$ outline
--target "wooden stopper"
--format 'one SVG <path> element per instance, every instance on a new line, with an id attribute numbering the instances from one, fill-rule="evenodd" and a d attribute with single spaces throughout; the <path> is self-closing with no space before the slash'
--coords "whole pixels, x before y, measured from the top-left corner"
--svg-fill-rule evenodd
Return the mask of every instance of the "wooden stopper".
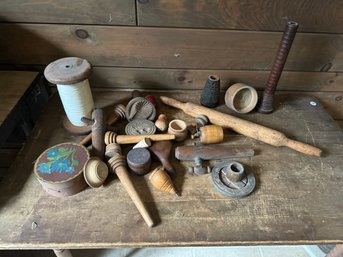
<path id="1" fill-rule="evenodd" d="M 200 128 L 200 139 L 201 143 L 206 144 L 218 143 L 223 142 L 224 138 L 224 135 L 223 128 L 219 126 L 215 125 L 209 125 L 201 127 Z"/>
<path id="2" fill-rule="evenodd" d="M 158 130 L 162 132 L 164 132 L 168 129 L 167 116 L 164 114 L 160 114 L 158 117 L 157 121 L 156 119 L 155 125 Z"/>
<path id="3" fill-rule="evenodd" d="M 137 175 L 143 175 L 147 174 L 150 170 L 151 160 L 151 155 L 149 151 L 145 148 L 137 148 L 129 151 L 127 155 L 127 163 L 130 169 Z"/>
<path id="4" fill-rule="evenodd" d="M 161 191 L 162 191 L 173 194 L 179 195 L 176 190 L 173 184 L 171 179 L 167 173 L 168 172 L 165 172 L 163 168 L 160 166 L 153 170 L 153 171 L 149 177 L 149 179 L 154 187 Z"/>

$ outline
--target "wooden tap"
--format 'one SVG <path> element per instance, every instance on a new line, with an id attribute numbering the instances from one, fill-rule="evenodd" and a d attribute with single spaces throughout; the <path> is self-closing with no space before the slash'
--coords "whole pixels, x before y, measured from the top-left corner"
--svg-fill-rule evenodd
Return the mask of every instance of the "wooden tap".
<path id="1" fill-rule="evenodd" d="M 108 118 L 106 123 L 108 127 L 112 125 L 119 120 L 125 118 L 125 106 L 121 104 L 114 106 L 114 111 Z M 89 144 L 92 140 L 92 133 L 89 134 L 80 141 L 80 144 L 85 146 Z"/>

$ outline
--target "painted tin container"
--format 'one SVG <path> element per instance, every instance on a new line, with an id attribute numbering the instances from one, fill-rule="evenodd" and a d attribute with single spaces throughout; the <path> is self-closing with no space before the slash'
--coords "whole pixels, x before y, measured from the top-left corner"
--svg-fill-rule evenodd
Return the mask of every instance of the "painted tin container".
<path id="1" fill-rule="evenodd" d="M 34 166 L 34 173 L 45 191 L 54 196 L 63 197 L 73 195 L 78 193 L 87 187 L 83 174 L 83 168 L 88 159 L 90 158 L 88 150 L 80 144 L 68 142 L 56 145 L 45 150 L 38 158 Z"/>

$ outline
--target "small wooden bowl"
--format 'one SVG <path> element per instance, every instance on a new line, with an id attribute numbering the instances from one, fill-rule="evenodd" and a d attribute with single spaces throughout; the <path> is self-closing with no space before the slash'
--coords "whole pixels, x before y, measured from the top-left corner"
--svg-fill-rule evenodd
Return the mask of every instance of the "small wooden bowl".
<path id="1" fill-rule="evenodd" d="M 178 141 L 182 141 L 186 139 L 188 133 L 186 121 L 185 123 L 184 121 L 177 119 L 170 121 L 168 128 L 168 133 L 171 134 L 175 135 L 175 140 Z"/>
<path id="2" fill-rule="evenodd" d="M 108 167 L 106 164 L 97 157 L 91 157 L 85 164 L 83 169 L 84 173 L 84 177 L 86 182 L 89 186 L 93 188 L 97 188 L 101 186 L 105 181 L 107 177 L 109 172 Z"/>
<path id="3" fill-rule="evenodd" d="M 229 87 L 225 94 L 225 104 L 231 109 L 238 113 L 247 113 L 253 110 L 255 107 L 257 103 L 258 99 L 258 95 L 256 90 L 252 87 L 242 83 L 237 83 Z"/>

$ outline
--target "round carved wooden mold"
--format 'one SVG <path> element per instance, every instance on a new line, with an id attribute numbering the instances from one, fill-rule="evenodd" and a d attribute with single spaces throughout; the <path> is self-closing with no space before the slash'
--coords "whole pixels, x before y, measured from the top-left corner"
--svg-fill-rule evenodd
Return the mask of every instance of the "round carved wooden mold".
<path id="1" fill-rule="evenodd" d="M 45 191 L 54 196 L 63 197 L 73 195 L 81 191 L 87 187 L 83 174 L 83 168 L 87 160 L 90 158 L 88 150 L 80 144 L 70 142 L 56 145 L 45 150 L 38 158 L 34 166 L 34 173 Z"/>

